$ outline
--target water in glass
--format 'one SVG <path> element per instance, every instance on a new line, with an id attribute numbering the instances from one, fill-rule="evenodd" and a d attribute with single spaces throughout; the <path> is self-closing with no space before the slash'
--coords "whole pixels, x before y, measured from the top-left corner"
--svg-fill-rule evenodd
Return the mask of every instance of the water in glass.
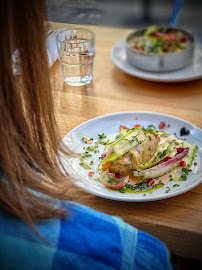
<path id="1" fill-rule="evenodd" d="M 60 54 L 62 69 L 64 80 L 67 84 L 77 86 L 81 85 L 88 84 L 92 81 L 93 75 L 93 65 L 94 49 L 88 48 L 89 46 L 87 44 L 87 40 L 79 38 L 76 38 L 72 39 L 68 39 L 64 41 L 63 42 L 61 47 L 60 48 Z"/>

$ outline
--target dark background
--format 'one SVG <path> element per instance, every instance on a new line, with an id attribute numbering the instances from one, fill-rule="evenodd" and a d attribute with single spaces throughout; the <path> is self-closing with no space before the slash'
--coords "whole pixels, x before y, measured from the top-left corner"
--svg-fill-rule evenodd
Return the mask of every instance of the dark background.
<path id="1" fill-rule="evenodd" d="M 171 15 L 175 0 L 47 0 L 48 18 L 51 21 L 78 24 L 86 24 L 101 25 L 123 27 L 132 27 L 139 28 L 153 24 L 166 25 L 168 22 Z M 202 32 L 202 0 L 184 0 L 184 4 L 179 14 L 176 26 L 195 31 Z"/>

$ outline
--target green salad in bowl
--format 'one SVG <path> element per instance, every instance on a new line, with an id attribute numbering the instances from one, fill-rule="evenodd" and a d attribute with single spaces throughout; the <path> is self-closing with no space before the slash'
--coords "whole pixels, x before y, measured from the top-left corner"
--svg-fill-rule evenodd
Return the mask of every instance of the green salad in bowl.
<path id="1" fill-rule="evenodd" d="M 152 72 L 167 72 L 174 71 L 178 69 L 182 68 L 192 63 L 193 59 L 194 51 L 194 39 L 193 35 L 183 30 L 176 28 L 166 27 L 153 25 L 147 28 L 135 31 L 129 34 L 125 39 L 125 45 L 127 61 L 133 66 L 140 69 Z"/>
<path id="2" fill-rule="evenodd" d="M 178 52 L 186 49 L 189 48 L 190 44 L 188 41 L 188 38 L 184 31 L 179 30 L 175 30 L 171 28 L 165 27 L 161 27 L 154 25 L 149 27 L 144 31 L 144 32 L 142 36 L 136 37 L 131 41 L 131 48 L 140 52 L 145 53 L 158 53 L 156 54 L 169 53 Z"/>

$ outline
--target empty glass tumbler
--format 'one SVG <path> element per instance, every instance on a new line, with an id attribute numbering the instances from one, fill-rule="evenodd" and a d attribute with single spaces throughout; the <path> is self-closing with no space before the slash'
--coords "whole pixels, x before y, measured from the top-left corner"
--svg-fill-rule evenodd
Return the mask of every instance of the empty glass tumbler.
<path id="1" fill-rule="evenodd" d="M 57 40 L 57 44 L 59 59 L 61 63 L 63 76 L 65 82 L 69 85 L 77 86 L 89 84 L 93 78 L 93 68 L 94 50 L 95 52 L 94 45 L 94 33 L 86 29 L 82 28 L 72 29 L 63 30 L 59 32 L 56 38 Z"/>

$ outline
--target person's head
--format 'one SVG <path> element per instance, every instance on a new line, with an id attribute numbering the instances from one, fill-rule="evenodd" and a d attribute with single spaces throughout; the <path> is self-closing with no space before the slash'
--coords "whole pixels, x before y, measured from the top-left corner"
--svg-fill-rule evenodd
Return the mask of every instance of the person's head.
<path id="1" fill-rule="evenodd" d="M 62 194 L 65 190 L 65 182 L 67 179 L 61 174 L 57 164 L 56 157 L 60 141 L 60 139 L 54 115 L 54 109 L 50 84 L 49 79 L 49 74 L 46 51 L 46 39 L 44 23 L 46 16 L 45 1 L 9 0 L 0 0 L 0 19 L 1 25 L 0 48 L 0 160 L 0 172 L 4 175 L 4 179 L 0 178 L 0 207 L 5 209 L 22 218 L 31 225 L 34 218 L 38 218 L 59 217 L 64 215 L 64 211 L 60 209 L 55 209 L 41 198 L 35 197 L 30 190 L 31 189 L 47 194 L 53 197 L 62 198 Z M 12 55 L 16 49 L 18 49 L 21 61 L 21 75 L 14 75 L 11 61 Z"/>

